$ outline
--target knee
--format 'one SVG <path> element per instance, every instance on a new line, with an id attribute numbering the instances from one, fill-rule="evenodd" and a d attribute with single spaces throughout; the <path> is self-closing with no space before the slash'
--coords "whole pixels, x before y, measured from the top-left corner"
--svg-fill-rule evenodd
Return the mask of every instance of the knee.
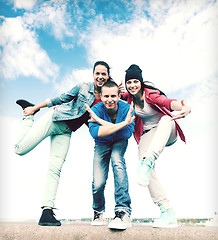
<path id="1" fill-rule="evenodd" d="M 55 164 L 51 164 L 50 162 L 48 169 L 48 173 L 49 175 L 54 177 L 54 178 L 58 177 L 59 179 L 61 172 L 62 168 L 62 164 L 60 167 L 60 165 L 56 166 Z"/>
<path id="2" fill-rule="evenodd" d="M 173 126 L 174 125 L 174 121 L 172 121 L 172 118 L 170 116 L 166 115 L 165 115 L 160 119 L 160 123 L 164 124 L 168 124 Z"/>
<path id="3" fill-rule="evenodd" d="M 126 171 L 126 166 L 123 162 L 119 161 L 120 162 L 116 161 L 118 162 L 114 162 L 112 165 L 113 170 L 115 174 L 119 175 Z"/>
<path id="4" fill-rule="evenodd" d="M 114 153 L 116 154 L 113 154 L 111 158 L 112 158 L 112 166 L 115 172 L 116 171 L 124 171 L 126 168 L 125 161 L 123 157 L 119 155 L 121 154 L 118 153 Z"/>
<path id="5" fill-rule="evenodd" d="M 95 193 L 103 190 L 106 183 L 105 182 L 94 179 L 92 185 L 93 193 Z"/>
<path id="6" fill-rule="evenodd" d="M 161 117 L 161 121 L 166 121 L 167 122 L 171 121 L 172 118 L 170 116 L 166 115 L 165 115 Z"/>

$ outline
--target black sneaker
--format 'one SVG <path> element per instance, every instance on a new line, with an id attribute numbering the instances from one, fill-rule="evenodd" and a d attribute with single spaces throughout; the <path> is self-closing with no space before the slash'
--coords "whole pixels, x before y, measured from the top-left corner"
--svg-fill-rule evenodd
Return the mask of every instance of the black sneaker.
<path id="1" fill-rule="evenodd" d="M 59 221 L 54 217 L 55 215 L 52 209 L 44 209 L 42 213 L 41 217 L 38 223 L 38 225 L 45 226 L 61 226 L 61 222 Z"/>
<path id="2" fill-rule="evenodd" d="M 16 101 L 17 104 L 21 106 L 23 110 L 27 107 L 34 106 L 35 106 L 35 105 L 23 99 L 20 99 Z M 41 110 L 39 109 L 35 111 L 33 115 L 37 113 L 37 112 Z"/>

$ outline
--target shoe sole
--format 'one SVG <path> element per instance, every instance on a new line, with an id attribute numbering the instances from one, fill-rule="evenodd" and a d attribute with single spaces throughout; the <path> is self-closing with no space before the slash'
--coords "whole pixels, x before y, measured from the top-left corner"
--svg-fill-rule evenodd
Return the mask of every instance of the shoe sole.
<path id="1" fill-rule="evenodd" d="M 106 224 L 103 223 L 91 223 L 91 226 L 102 226 Z"/>
<path id="2" fill-rule="evenodd" d="M 61 226 L 61 223 L 53 224 L 55 223 L 38 223 L 38 225 L 43 226 Z"/>
<path id="3" fill-rule="evenodd" d="M 26 107 L 31 107 L 36 105 L 28 101 L 23 99 L 20 99 L 16 101 L 16 105 L 17 104 L 22 107 L 22 109 L 24 110 L 26 108 L 23 108 L 22 105 L 21 106 L 19 102 L 22 101 L 24 101 L 28 103 L 29 105 Z M 38 109 L 34 112 L 33 116 L 34 115 L 41 110 L 39 109 Z"/>
<path id="4" fill-rule="evenodd" d="M 178 224 L 169 224 L 167 225 L 158 225 L 160 226 L 156 225 L 153 225 L 153 228 L 177 228 L 178 226 Z"/>
<path id="5" fill-rule="evenodd" d="M 124 226 L 110 225 L 109 223 L 108 228 L 111 229 L 122 230 L 126 230 L 128 228 L 132 227 L 132 223 L 128 223 L 130 224 L 127 224 Z"/>

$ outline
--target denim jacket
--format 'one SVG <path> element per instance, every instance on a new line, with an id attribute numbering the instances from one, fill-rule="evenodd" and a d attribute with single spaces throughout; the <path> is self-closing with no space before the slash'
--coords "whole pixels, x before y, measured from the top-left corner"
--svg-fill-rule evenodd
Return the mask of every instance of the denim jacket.
<path id="1" fill-rule="evenodd" d="M 71 90 L 66 93 L 61 94 L 59 97 L 54 98 L 50 99 L 46 99 L 47 107 L 52 107 L 58 105 L 60 106 L 55 107 L 53 115 L 53 121 L 59 121 L 75 119 L 81 117 L 86 111 L 85 103 L 86 103 L 90 106 L 91 106 L 95 99 L 94 88 L 94 83 L 81 83 L 72 88 Z"/>

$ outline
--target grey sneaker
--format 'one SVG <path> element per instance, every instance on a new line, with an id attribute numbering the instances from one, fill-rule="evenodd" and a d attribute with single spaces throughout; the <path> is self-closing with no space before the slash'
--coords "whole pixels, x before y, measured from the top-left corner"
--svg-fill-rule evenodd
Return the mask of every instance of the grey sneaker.
<path id="1" fill-rule="evenodd" d="M 131 219 L 130 218 L 126 212 L 124 211 L 116 211 L 115 214 L 115 216 L 113 220 L 109 223 L 108 228 L 113 229 L 124 230 L 129 227 L 132 227 Z"/>
<path id="2" fill-rule="evenodd" d="M 104 225 L 103 218 L 103 212 L 100 212 L 94 211 L 94 217 L 92 222 L 91 223 L 92 226 L 100 226 Z"/>

